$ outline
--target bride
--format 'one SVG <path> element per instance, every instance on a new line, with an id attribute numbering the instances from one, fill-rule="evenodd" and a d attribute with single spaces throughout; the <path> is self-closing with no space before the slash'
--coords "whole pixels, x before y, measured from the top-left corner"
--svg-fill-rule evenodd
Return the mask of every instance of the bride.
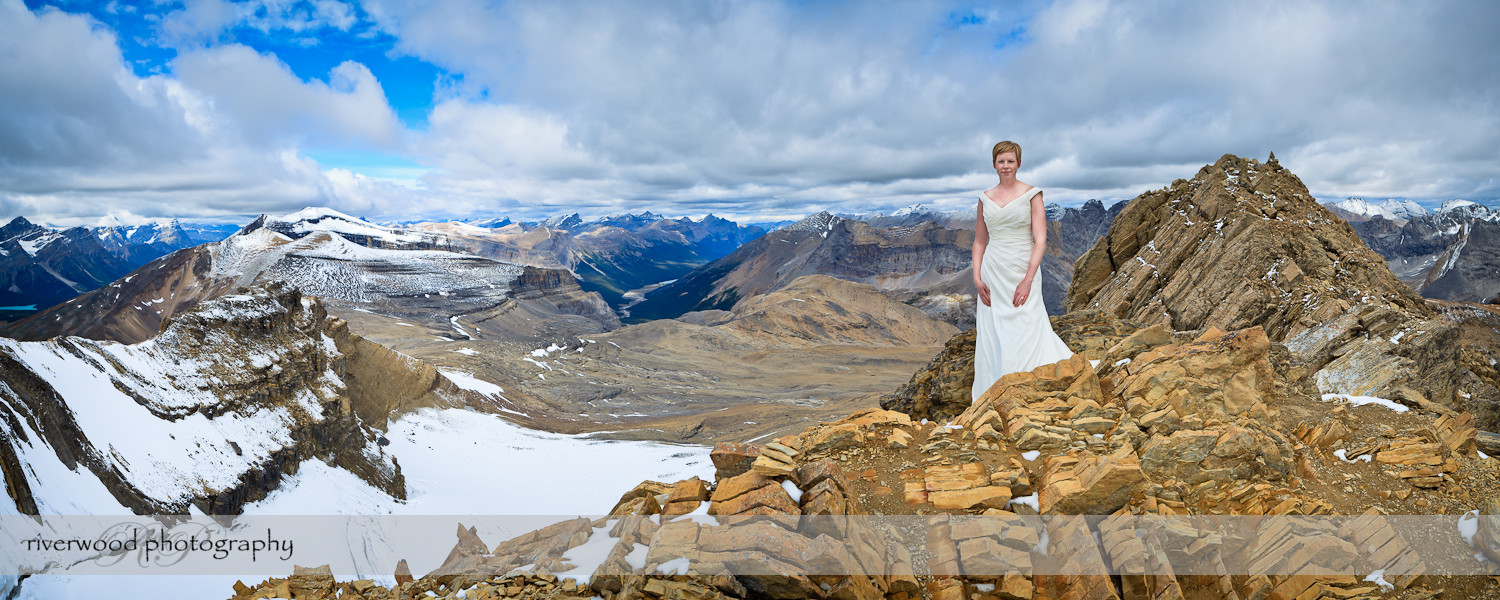
<path id="1" fill-rule="evenodd" d="M 974 363 L 975 376 L 971 392 L 972 400 L 976 400 L 1005 374 L 1024 372 L 1071 357 L 1073 353 L 1052 330 L 1041 294 L 1041 284 L 1038 274 L 1046 243 L 1046 218 L 1041 189 L 1017 180 L 1016 174 L 1021 162 L 1021 147 L 1012 141 L 1003 141 L 993 146 L 992 161 L 1000 183 L 980 194 L 973 251 L 974 281 L 977 291 L 976 322 L 977 334 Z M 994 292 L 1007 295 L 995 302 Z"/>

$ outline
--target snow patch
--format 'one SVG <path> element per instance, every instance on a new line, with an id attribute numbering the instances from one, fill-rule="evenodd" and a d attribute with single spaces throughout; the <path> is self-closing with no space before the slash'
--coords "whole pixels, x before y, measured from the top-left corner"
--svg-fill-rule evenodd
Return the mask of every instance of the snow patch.
<path id="1" fill-rule="evenodd" d="M 441 373 L 458 387 L 468 390 L 477 392 L 483 395 L 494 397 L 504 392 L 500 386 L 477 378 L 471 373 L 446 369 L 440 369 Z"/>
<path id="2" fill-rule="evenodd" d="M 1326 401 L 1337 400 L 1343 400 L 1352 404 L 1357 407 L 1368 404 L 1376 404 L 1387 408 L 1396 412 L 1406 412 L 1410 409 L 1405 406 L 1388 399 L 1369 396 L 1361 396 L 1331 393 L 1322 395 L 1322 400 Z"/>

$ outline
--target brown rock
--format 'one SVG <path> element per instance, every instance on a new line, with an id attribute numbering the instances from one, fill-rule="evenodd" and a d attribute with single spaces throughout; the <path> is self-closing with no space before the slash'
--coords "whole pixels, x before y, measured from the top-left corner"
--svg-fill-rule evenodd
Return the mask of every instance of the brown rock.
<path id="1" fill-rule="evenodd" d="M 818 484 L 826 480 L 830 480 L 842 490 L 848 490 L 845 476 L 838 462 L 830 459 L 822 459 L 814 462 L 802 464 L 796 471 L 796 479 L 804 489 L 811 489 Z"/>
<path id="2" fill-rule="evenodd" d="M 402 584 L 414 581 L 413 577 L 406 560 L 402 559 L 398 561 L 394 575 L 395 580 L 398 586 Z"/>
<path id="3" fill-rule="evenodd" d="M 717 444 L 709 455 L 716 469 L 715 479 L 721 480 L 741 474 L 749 470 L 751 465 L 760 454 L 760 447 L 752 444 L 728 442 L 722 442 Z"/>
<path id="4" fill-rule="evenodd" d="M 725 480 L 721 480 L 711 495 L 711 499 L 715 502 L 722 502 L 730 500 L 750 491 L 768 485 L 778 485 L 776 482 L 755 471 L 751 471 Z"/>
<path id="5" fill-rule="evenodd" d="M 1123 446 L 1116 454 L 1103 456 L 1090 455 L 1074 461 L 1065 457 L 1049 457 L 1044 463 L 1043 481 L 1039 495 L 1039 509 L 1045 514 L 1111 514 L 1127 503 L 1146 482 L 1140 463 L 1132 449 Z"/>
<path id="6" fill-rule="evenodd" d="M 781 486 L 772 484 L 760 487 L 725 501 L 715 501 L 710 504 L 709 515 L 736 515 L 743 514 L 752 509 L 764 507 L 772 510 L 777 514 L 801 514 L 798 506 Z"/>
<path id="7" fill-rule="evenodd" d="M 293 599 L 321 600 L 330 596 L 334 593 L 335 579 L 329 565 L 323 565 L 319 567 L 309 568 L 294 566 L 294 572 L 287 582 L 288 591 Z"/>
<path id="8" fill-rule="evenodd" d="M 928 491 L 927 500 L 936 508 L 943 510 L 962 510 L 976 508 L 1002 508 L 1012 499 L 1010 487 L 1000 486 L 988 486 L 982 487 L 958 490 Z"/>
<path id="9" fill-rule="evenodd" d="M 678 482 L 674 485 L 668 499 L 669 503 L 674 502 L 699 501 L 708 500 L 710 496 L 706 483 L 698 477 L 694 477 L 689 479 Z"/>
<path id="10" fill-rule="evenodd" d="M 696 500 L 686 500 L 688 501 L 670 502 L 662 509 L 661 514 L 667 516 L 675 516 L 689 514 L 699 509 L 703 502 Z"/>
<path id="11" fill-rule="evenodd" d="M 613 515 L 620 514 L 641 514 L 639 513 L 623 513 L 619 512 L 625 505 L 638 498 L 653 497 L 671 493 L 673 485 L 654 481 L 644 481 L 623 495 L 609 514 Z"/>

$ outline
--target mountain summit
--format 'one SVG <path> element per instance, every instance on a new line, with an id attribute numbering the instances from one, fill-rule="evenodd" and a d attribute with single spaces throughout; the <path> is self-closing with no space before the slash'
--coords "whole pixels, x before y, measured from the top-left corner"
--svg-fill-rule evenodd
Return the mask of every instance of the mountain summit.
<path id="1" fill-rule="evenodd" d="M 1066 304 L 1069 310 L 1096 309 L 1146 325 L 1159 324 L 1174 330 L 1235 330 L 1259 325 L 1272 342 L 1282 343 L 1310 374 L 1312 383 L 1321 393 L 1404 398 L 1417 405 L 1429 401 L 1471 410 L 1486 424 L 1500 421 L 1500 398 L 1491 384 L 1473 380 L 1474 375 L 1460 365 L 1458 326 L 1439 317 L 1415 291 L 1396 277 L 1380 256 L 1366 246 L 1345 221 L 1314 200 L 1299 178 L 1278 164 L 1226 155 L 1188 180 L 1177 180 L 1168 187 L 1143 194 L 1126 205 L 1105 235 L 1078 261 Z"/>
<path id="2" fill-rule="evenodd" d="M 1415 292 L 1400 282 L 1344 221 L 1316 202 L 1296 175 L 1276 164 L 1227 155 L 1200 170 L 1192 180 L 1176 180 L 1170 187 L 1141 194 L 1122 210 L 1105 236 L 1079 260 L 1067 301 L 1068 310 L 1095 308 L 1145 323 L 1163 322 L 1177 330 L 1214 326 L 1227 330 L 1261 324 L 1274 341 L 1284 339 L 1337 316 L 1358 304 L 1383 306 L 1416 317 L 1429 318 L 1434 315 Z"/>

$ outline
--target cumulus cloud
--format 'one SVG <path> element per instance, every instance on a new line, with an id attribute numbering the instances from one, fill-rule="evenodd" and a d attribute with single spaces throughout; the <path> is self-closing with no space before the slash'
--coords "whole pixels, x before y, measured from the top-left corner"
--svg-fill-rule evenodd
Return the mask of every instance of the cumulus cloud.
<path id="1" fill-rule="evenodd" d="M 350 195 L 331 196 L 327 176 L 297 149 L 304 140 L 297 132 L 327 132 L 326 138 L 355 143 L 391 141 L 396 136 L 378 84 L 363 67 L 348 62 L 335 71 L 332 85 L 288 81 L 289 75 L 266 66 L 264 56 L 238 57 L 231 67 L 242 77 L 270 74 L 262 79 L 229 83 L 205 77 L 200 90 L 181 79 L 165 76 L 138 77 L 126 67 L 113 34 L 96 26 L 88 18 L 47 9 L 32 14 L 18 0 L 0 0 L 0 199 L 1 219 L 21 215 L 62 224 L 78 224 L 110 213 L 157 217 L 208 217 L 294 209 L 305 205 L 330 203 Z M 238 104 L 252 89 L 232 86 L 249 84 L 296 100 L 291 104 L 266 103 L 250 106 Z"/>
<path id="2" fill-rule="evenodd" d="M 1242 5 L 1079 1 L 1018 8 L 1012 13 L 971 14 L 961 6 L 855 4 L 804 6 L 758 3 L 525 3 L 505 5 L 459 1 L 431 11 L 422 3 L 380 0 L 369 11 L 410 52 L 464 75 L 466 86 L 566 130 L 566 146 L 592 157 L 598 187 L 693 206 L 682 190 L 758 202 L 794 197 L 859 209 L 864 201 L 886 207 L 942 195 L 945 181 L 986 179 L 988 145 L 1001 138 L 1017 139 L 1028 147 L 1025 176 L 1050 189 L 1054 201 L 1130 196 L 1190 174 L 1225 152 L 1262 157 L 1273 150 L 1318 193 L 1417 196 L 1497 196 L 1493 161 L 1474 160 L 1500 141 L 1494 70 L 1500 47 L 1482 23 L 1500 24 L 1496 8 L 1486 3 L 1413 5 L 1393 2 L 1349 5 L 1293 2 Z M 486 140 L 447 139 L 448 153 L 430 157 L 453 186 L 483 179 L 484 166 L 455 148 Z M 928 182 L 932 192 L 863 197 L 859 192 L 901 181 Z M 454 110 L 490 110 L 479 100 Z"/>
<path id="3" fill-rule="evenodd" d="M 865 211 L 921 202 L 954 208 L 972 206 L 972 193 L 993 183 L 987 150 L 997 139 L 1015 139 L 1026 147 L 1022 178 L 1046 188 L 1049 201 L 1126 198 L 1193 173 L 1225 152 L 1264 158 L 1272 150 L 1319 195 L 1500 198 L 1494 149 L 1500 141 L 1500 41 L 1491 33 L 1500 21 L 1500 4 L 1292 1 L 1240 4 L 1106 0 L 1007 3 L 988 7 L 936 3 L 614 2 L 526 2 L 371 0 L 364 3 L 202 0 L 170 12 L 160 31 L 186 41 L 169 74 L 138 79 L 123 67 L 113 38 L 82 18 L 48 11 L 30 14 L 15 0 L 0 0 L 0 43 L 12 58 L 0 59 L 0 208 L 37 198 L 210 198 L 202 206 L 239 206 L 242 213 L 323 201 L 377 217 L 486 212 L 529 218 L 576 210 L 588 214 L 642 210 L 748 218 L 794 216 L 819 209 Z M 373 27 L 394 40 L 392 55 L 411 55 L 447 70 L 423 131 L 406 131 L 391 112 L 384 83 L 360 63 L 342 63 L 324 81 L 302 81 L 276 57 L 215 39 L 241 26 L 293 36 Z M 305 157 L 308 149 L 351 148 L 400 154 L 430 170 L 414 184 L 398 185 L 348 170 L 325 170 Z"/>
<path id="4" fill-rule="evenodd" d="M 240 125 L 246 134 L 266 142 L 298 138 L 319 146 L 367 146 L 395 150 L 404 129 L 388 103 L 381 84 L 365 65 L 346 60 L 329 73 L 329 84 L 318 81 L 304 82 L 275 57 L 260 54 L 247 46 L 230 44 L 182 53 L 173 63 L 173 71 L 180 82 L 211 99 L 217 109 Z"/>

